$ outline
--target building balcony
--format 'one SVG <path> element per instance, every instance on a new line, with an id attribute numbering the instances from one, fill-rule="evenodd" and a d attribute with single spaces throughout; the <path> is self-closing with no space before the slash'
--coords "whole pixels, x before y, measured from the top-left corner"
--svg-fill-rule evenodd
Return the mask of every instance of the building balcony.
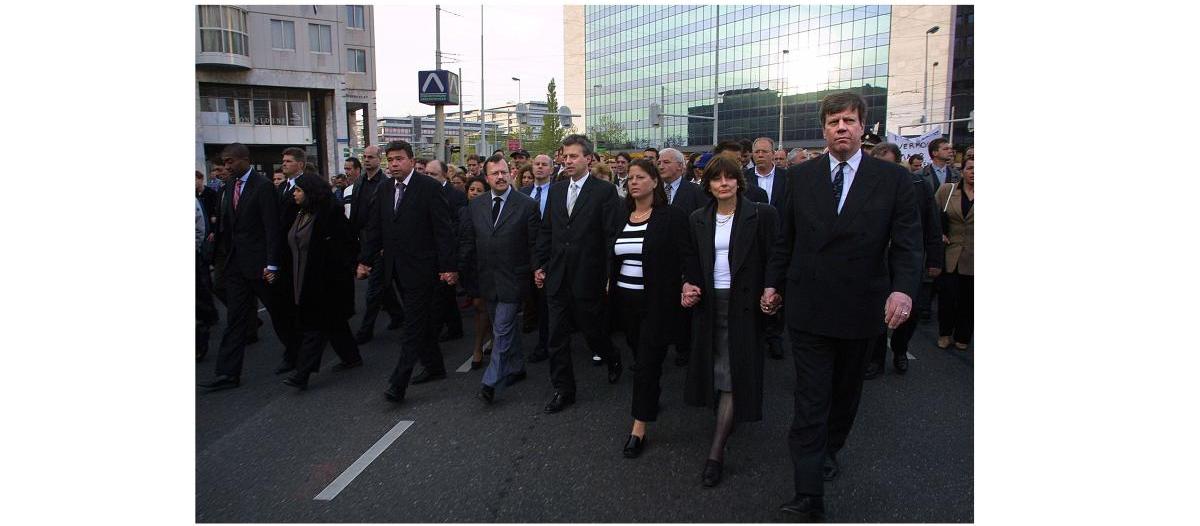
<path id="1" fill-rule="evenodd" d="M 197 5 L 196 62 L 197 67 L 219 69 L 234 69 L 243 70 L 252 68 L 249 53 L 249 37 L 247 31 L 246 12 L 240 8 L 229 6 Z"/>

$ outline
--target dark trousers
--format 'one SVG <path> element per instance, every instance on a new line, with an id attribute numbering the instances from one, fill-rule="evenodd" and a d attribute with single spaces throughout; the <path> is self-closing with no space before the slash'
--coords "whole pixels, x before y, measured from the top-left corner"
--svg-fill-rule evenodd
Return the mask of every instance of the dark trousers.
<path id="1" fill-rule="evenodd" d="M 642 330 L 654 330 L 641 324 L 647 313 L 644 291 L 617 288 L 617 300 L 620 310 L 625 338 L 638 366 L 634 378 L 632 405 L 632 418 L 646 422 L 655 421 L 658 413 L 661 390 L 660 382 L 663 363 L 667 353 L 667 345 L 642 345 Z"/>
<path id="2" fill-rule="evenodd" d="M 213 299 L 211 276 L 207 262 L 197 252 L 196 263 L 196 354 L 199 356 L 207 353 L 209 344 L 209 329 L 220 320 Z"/>
<path id="3" fill-rule="evenodd" d="M 260 278 L 247 278 L 236 272 L 226 272 L 224 278 L 227 307 L 227 320 L 216 365 L 216 374 L 237 377 L 241 375 L 248 332 L 253 330 L 256 318 L 256 298 L 265 305 L 277 336 L 285 348 L 283 359 L 286 363 L 295 364 L 299 343 L 294 330 L 293 307 L 289 301 L 281 301 L 283 295 L 274 287 L 290 287 L 290 283 L 279 281 L 270 287 Z"/>
<path id="4" fill-rule="evenodd" d="M 953 336 L 956 343 L 969 344 L 973 335 L 973 325 L 974 311 L 973 275 L 964 275 L 956 273 L 947 273 L 942 276 L 946 278 L 944 290 L 940 292 L 938 305 L 939 331 L 939 336 Z"/>
<path id="5" fill-rule="evenodd" d="M 376 320 L 381 309 L 387 310 L 392 320 L 403 318 L 404 312 L 397 299 L 392 286 L 385 279 L 382 268 L 373 268 L 368 277 L 365 298 L 365 307 L 359 331 L 366 334 L 373 334 Z"/>
<path id="6" fill-rule="evenodd" d="M 933 297 L 937 294 L 940 298 L 940 289 L 943 281 L 942 274 L 931 280 L 923 276 L 918 292 L 917 303 L 917 309 L 921 316 L 928 316 L 932 310 Z"/>
<path id="7" fill-rule="evenodd" d="M 432 307 L 437 283 L 431 282 L 426 286 L 414 288 L 406 288 L 401 286 L 397 278 L 396 287 L 400 292 L 400 298 L 405 314 L 401 338 L 400 358 L 388 382 L 403 392 L 406 390 L 416 362 L 420 359 L 427 371 L 433 374 L 445 374 L 444 362 L 437 340 L 437 336 L 432 317 Z"/>
<path id="8" fill-rule="evenodd" d="M 539 316 L 544 308 L 538 304 L 544 304 L 544 293 L 541 289 L 537 289 L 531 274 L 528 278 L 530 289 L 536 292 L 524 296 L 522 302 L 522 308 L 521 323 L 523 332 L 531 332 L 536 327 L 540 326 L 542 318 Z"/>
<path id="9" fill-rule="evenodd" d="M 676 332 L 674 340 L 676 352 L 683 355 L 690 355 L 691 349 L 693 310 L 692 308 L 685 308 L 681 310 L 681 314 L 676 328 Z"/>
<path id="10" fill-rule="evenodd" d="M 300 340 L 300 345 L 296 367 L 296 371 L 302 373 L 314 373 L 318 372 L 324 350 L 327 342 L 331 344 L 336 354 L 343 363 L 351 363 L 361 361 L 361 356 L 347 320 L 337 320 L 324 327 L 302 327 L 297 330 Z"/>
<path id="11" fill-rule="evenodd" d="M 803 495 L 823 495 L 822 462 L 826 452 L 836 453 L 843 447 L 852 427 L 860 400 L 866 359 L 875 338 L 855 339 L 832 338 L 790 328 L 789 333 L 791 341 L 796 374 L 796 383 L 794 395 L 794 416 L 788 439 L 794 474 L 795 493 Z"/>
<path id="12" fill-rule="evenodd" d="M 916 330 L 919 323 L 919 317 L 913 317 L 909 318 L 897 328 L 892 331 L 890 337 L 891 347 L 894 357 L 906 355 L 908 351 L 910 342 Z M 882 366 L 885 360 L 888 344 L 888 334 L 885 332 L 876 339 L 876 343 L 872 347 L 872 352 L 870 361 Z"/>
<path id="13" fill-rule="evenodd" d="M 540 289 L 531 285 L 531 290 L 535 291 L 529 295 L 532 301 L 536 303 L 536 311 L 538 336 L 534 354 L 548 353 L 549 345 L 549 316 L 547 296 L 544 289 Z"/>
<path id="14" fill-rule="evenodd" d="M 591 351 L 610 363 L 619 362 L 619 353 L 612 346 L 603 304 L 603 298 L 580 299 L 571 296 L 569 290 L 557 296 L 548 296 L 547 301 L 548 305 L 550 369 L 552 384 L 556 390 L 565 395 L 575 394 L 576 385 L 571 357 L 570 340 L 572 325 L 582 332 Z"/>
<path id="15" fill-rule="evenodd" d="M 458 335 L 463 334 L 462 318 L 456 300 L 455 287 L 439 281 L 435 290 L 434 307 L 435 311 L 434 328 L 436 333 L 444 326 L 449 334 Z"/>
<path id="16" fill-rule="evenodd" d="M 763 327 L 764 342 L 772 349 L 782 349 L 782 335 L 785 324 L 785 314 L 782 306 L 777 313 L 773 315 L 765 315 L 763 319 L 764 320 Z"/>

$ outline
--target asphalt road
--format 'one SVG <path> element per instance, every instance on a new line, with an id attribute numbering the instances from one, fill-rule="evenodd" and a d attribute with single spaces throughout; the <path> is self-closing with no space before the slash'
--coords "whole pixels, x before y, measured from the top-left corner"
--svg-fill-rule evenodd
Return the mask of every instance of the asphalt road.
<path id="1" fill-rule="evenodd" d="M 381 315 L 374 340 L 361 348 L 366 366 L 341 373 L 323 372 L 313 376 L 305 393 L 286 386 L 272 372 L 282 353 L 268 322 L 260 330 L 261 342 L 248 346 L 241 388 L 212 393 L 196 392 L 196 522 L 785 522 L 776 509 L 793 494 L 786 438 L 792 412 L 793 360 L 767 360 L 763 422 L 740 425 L 728 444 L 723 481 L 717 488 L 703 488 L 699 481 L 715 422 L 712 411 L 682 404 L 684 369 L 673 366 L 673 351 L 664 367 L 660 420 L 649 427 L 646 449 L 640 459 L 623 459 L 621 449 L 629 431 L 632 376 L 628 370 L 616 386 L 606 383 L 604 367 L 592 367 L 586 345 L 577 335 L 573 343 L 578 389 L 577 403 L 555 416 L 541 412 L 552 393 L 547 362 L 528 365 L 528 379 L 500 393 L 490 408 L 474 398 L 484 371 L 453 372 L 471 356 L 472 314 L 464 311 L 465 338 L 441 344 L 450 378 L 410 387 L 404 404 L 391 404 L 381 395 L 398 355 L 399 331 L 386 331 L 387 314 Z M 937 350 L 935 323 L 925 321 L 913 339 L 909 374 L 896 376 L 889 365 L 885 376 L 866 382 L 857 421 L 840 459 L 843 472 L 826 486 L 825 509 L 830 522 L 973 522 L 973 351 Z M 331 500 L 314 499 L 402 420 L 413 423 Z M 214 332 L 211 356 L 197 366 L 196 381 L 211 378 L 221 328 Z M 532 349 L 536 333 L 522 335 L 525 349 Z M 327 348 L 323 370 L 337 361 Z M 622 336 L 613 338 L 628 360 Z"/>

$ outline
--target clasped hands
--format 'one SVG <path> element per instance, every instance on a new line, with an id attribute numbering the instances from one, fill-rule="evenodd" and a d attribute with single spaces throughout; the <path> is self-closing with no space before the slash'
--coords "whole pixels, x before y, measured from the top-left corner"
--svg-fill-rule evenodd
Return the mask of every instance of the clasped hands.
<path id="1" fill-rule="evenodd" d="M 438 274 L 439 280 L 444 282 L 448 285 L 453 286 L 457 284 L 458 280 L 458 272 L 444 272 Z M 359 263 L 356 270 L 356 279 L 361 280 L 367 279 L 372 269 L 372 267 Z"/>

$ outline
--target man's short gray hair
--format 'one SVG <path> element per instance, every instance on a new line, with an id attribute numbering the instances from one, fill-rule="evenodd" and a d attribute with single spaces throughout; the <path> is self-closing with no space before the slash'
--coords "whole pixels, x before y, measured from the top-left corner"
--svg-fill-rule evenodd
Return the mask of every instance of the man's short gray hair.
<path id="1" fill-rule="evenodd" d="M 681 164 L 685 164 L 685 156 L 679 150 L 672 148 L 667 148 L 660 151 L 659 154 L 660 157 L 664 156 L 668 156 L 672 157 L 675 161 Z"/>
<path id="2" fill-rule="evenodd" d="M 806 152 L 804 148 L 795 148 L 788 153 L 787 156 L 789 163 L 796 164 L 807 160 Z"/>

